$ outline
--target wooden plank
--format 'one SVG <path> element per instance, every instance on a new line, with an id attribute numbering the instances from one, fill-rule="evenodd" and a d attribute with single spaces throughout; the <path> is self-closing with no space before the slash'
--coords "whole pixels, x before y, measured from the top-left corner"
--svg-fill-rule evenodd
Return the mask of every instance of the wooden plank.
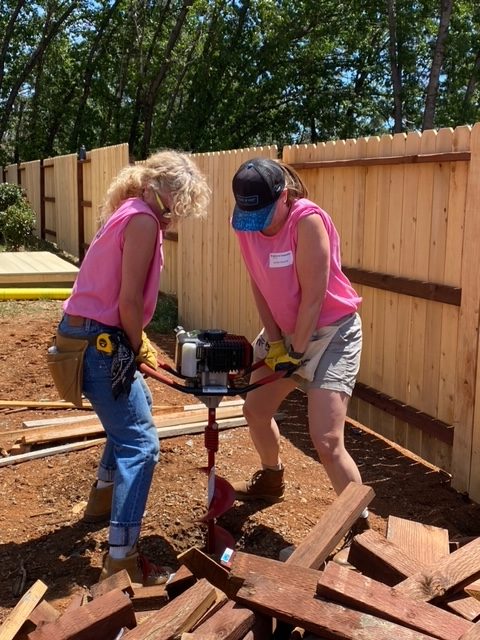
<path id="1" fill-rule="evenodd" d="M 55 622 L 44 625 L 28 635 L 28 640 L 81 640 L 90 640 L 94 638 L 113 638 L 123 627 L 132 628 L 136 626 L 135 614 L 129 596 L 118 589 L 114 589 L 69 613 L 65 613 Z"/>
<path id="2" fill-rule="evenodd" d="M 271 580 L 303 590 L 310 596 L 315 596 L 317 585 L 321 572 L 317 570 L 299 566 L 292 564 L 239 551 L 235 551 L 230 569 L 230 580 L 235 579 L 239 584 L 248 578 L 249 573 L 253 572 L 262 575 Z"/>
<path id="3" fill-rule="evenodd" d="M 432 564 L 443 557 L 449 555 L 450 551 L 449 546 L 449 531 L 446 529 L 424 524 L 390 515 L 387 521 L 387 532 L 386 539 L 395 544 L 413 559 L 424 565 Z"/>
<path id="4" fill-rule="evenodd" d="M 151 586 L 136 586 L 131 597 L 135 612 L 143 609 L 152 610 L 159 609 L 167 604 L 169 600 L 169 597 L 165 585 L 155 585 Z"/>
<path id="5" fill-rule="evenodd" d="M 85 409 L 90 410 L 92 404 L 84 399 L 82 407 L 78 407 L 72 403 L 64 401 L 36 401 L 28 399 L 23 400 L 0 400 L 0 408 L 21 407 L 49 409 L 77 409 L 81 410 Z"/>
<path id="6" fill-rule="evenodd" d="M 399 547 L 373 530 L 368 530 L 356 536 L 352 543 L 348 557 L 348 561 L 360 571 L 369 577 L 389 585 L 395 585 L 419 570 L 419 562 L 408 555 Z"/>
<path id="7" fill-rule="evenodd" d="M 186 565 L 182 564 L 169 579 L 165 586 L 169 598 L 172 599 L 189 588 L 195 583 L 197 579 Z"/>
<path id="8" fill-rule="evenodd" d="M 356 640 L 393 640 L 430 640 L 433 636 L 420 633 L 365 613 L 356 611 L 328 601 L 312 598 L 305 598 L 305 591 L 283 585 L 279 585 L 263 576 L 252 573 L 239 590 L 235 598 L 237 602 L 262 613 L 273 616 L 284 622 L 329 639 Z"/>
<path id="9" fill-rule="evenodd" d="M 55 425 L 51 428 L 33 429 L 29 429 L 27 433 L 23 432 L 20 441 L 24 444 L 39 444 L 78 438 L 90 437 L 102 433 L 103 427 L 98 419 L 92 423 L 92 421 L 71 424 L 62 428 L 62 425 Z M 165 416 L 153 416 L 155 425 L 158 430 L 168 427 L 175 427 L 183 425 L 198 424 L 206 424 L 207 420 L 205 419 L 206 409 L 204 411 L 172 412 Z M 222 422 L 222 419 L 242 416 L 242 412 L 240 408 L 236 407 L 228 407 L 217 410 L 217 421 Z"/>
<path id="10" fill-rule="evenodd" d="M 130 596 L 134 596 L 134 591 L 130 577 L 128 573 L 124 568 L 122 570 L 91 586 L 89 591 L 93 599 L 97 598 L 105 594 L 114 589 L 118 589 L 126 593 Z"/>
<path id="11" fill-rule="evenodd" d="M 206 621 L 198 626 L 192 632 L 183 635 L 181 640 L 242 640 L 247 632 L 254 626 L 256 616 L 254 612 L 237 604 L 230 599 L 220 610 L 215 613 Z"/>
<path id="12" fill-rule="evenodd" d="M 0 459 L 0 467 L 8 466 L 13 464 L 17 464 L 40 458 L 76 451 L 91 447 L 105 442 L 105 438 L 98 438 L 100 439 L 95 439 L 71 443 L 55 447 L 51 447 L 44 449 L 11 456 Z"/>
<path id="13" fill-rule="evenodd" d="M 458 585 L 467 581 L 480 573 L 480 537 L 471 542 L 426 568 L 417 572 L 399 584 L 395 586 L 396 592 L 418 600 L 427 601 L 444 595 Z"/>
<path id="14" fill-rule="evenodd" d="M 46 592 L 48 587 L 41 580 L 37 580 L 27 592 L 22 597 L 15 606 L 9 613 L 0 627 L 0 640 L 12 640 L 40 601 L 41 601 Z"/>
<path id="15" fill-rule="evenodd" d="M 477 623 L 468 631 L 463 635 L 461 637 L 459 640 L 480 640 L 480 623 Z"/>
<path id="16" fill-rule="evenodd" d="M 372 488 L 358 483 L 350 482 L 342 492 L 324 513 L 317 524 L 287 560 L 287 563 L 309 568 L 318 569 L 349 530 L 355 521 L 372 500 L 375 494 Z"/>
<path id="17" fill-rule="evenodd" d="M 351 608 L 365 612 L 433 636 L 442 640 L 455 640 L 471 628 L 472 624 L 453 614 L 444 611 L 435 606 L 421 602 L 417 602 L 406 596 L 400 596 L 385 584 L 373 580 L 338 564 L 330 561 L 319 579 L 317 591 L 318 595 Z"/>
<path id="18" fill-rule="evenodd" d="M 136 628 L 129 631 L 122 636 L 122 640 L 168 640 L 172 640 L 182 633 L 190 630 L 214 603 L 216 598 L 216 589 L 205 579 L 200 579 L 196 584 L 173 600 L 160 610 L 154 613 Z"/>
<path id="19" fill-rule="evenodd" d="M 238 588 L 242 581 L 234 576 L 231 578 L 229 572 L 206 554 L 196 547 L 193 547 L 177 556 L 178 561 L 189 569 L 197 579 L 205 579 L 215 586 L 223 591 L 230 597 Z"/>

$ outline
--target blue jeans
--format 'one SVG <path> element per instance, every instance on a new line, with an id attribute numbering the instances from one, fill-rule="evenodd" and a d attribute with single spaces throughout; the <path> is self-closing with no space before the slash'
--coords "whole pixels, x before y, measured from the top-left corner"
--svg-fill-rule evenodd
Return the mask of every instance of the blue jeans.
<path id="1" fill-rule="evenodd" d="M 156 463 L 158 462 L 160 449 L 158 435 L 152 416 L 152 399 L 150 391 L 142 375 L 137 371 L 129 394 L 122 394 L 115 400 L 111 388 L 111 356 L 98 350 L 93 345 L 89 345 L 85 354 L 83 372 L 83 393 L 88 399 L 99 418 L 106 433 L 107 439 L 99 465 L 97 476 L 100 480 L 114 483 L 112 506 L 109 534 L 109 544 L 113 546 L 132 546 L 137 542 Z M 83 327 L 71 327 L 63 318 L 59 325 L 59 330 L 70 337 L 87 338 L 102 332 L 112 333 L 117 329 L 86 319 Z"/>

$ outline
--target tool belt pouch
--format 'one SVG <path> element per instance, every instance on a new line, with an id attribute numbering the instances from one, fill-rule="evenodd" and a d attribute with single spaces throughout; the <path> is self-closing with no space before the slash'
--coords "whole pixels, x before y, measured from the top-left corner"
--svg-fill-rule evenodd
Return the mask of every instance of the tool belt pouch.
<path id="1" fill-rule="evenodd" d="M 54 344 L 50 348 L 47 353 L 47 364 L 60 397 L 64 400 L 73 403 L 75 406 L 82 407 L 83 365 L 84 354 L 89 343 L 88 340 L 72 338 L 61 334 L 57 331 Z"/>

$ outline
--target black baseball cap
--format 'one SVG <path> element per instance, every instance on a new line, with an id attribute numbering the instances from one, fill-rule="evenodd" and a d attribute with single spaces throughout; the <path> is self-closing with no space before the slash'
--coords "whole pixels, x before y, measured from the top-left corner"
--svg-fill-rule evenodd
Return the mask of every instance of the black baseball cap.
<path id="1" fill-rule="evenodd" d="M 275 160 L 264 158 L 254 158 L 243 163 L 237 171 L 232 181 L 232 188 L 236 203 L 232 218 L 232 227 L 238 231 L 261 231 L 271 223 L 276 203 L 285 187 L 285 178 L 282 168 Z"/>

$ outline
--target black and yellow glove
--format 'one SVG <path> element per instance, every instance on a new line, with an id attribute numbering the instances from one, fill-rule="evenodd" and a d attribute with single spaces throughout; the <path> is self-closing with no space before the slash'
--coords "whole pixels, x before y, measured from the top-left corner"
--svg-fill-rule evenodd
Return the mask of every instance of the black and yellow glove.
<path id="1" fill-rule="evenodd" d="M 291 376 L 302 364 L 302 360 L 304 356 L 304 353 L 298 352 L 293 351 L 291 347 L 288 352 L 280 356 L 276 359 L 273 367 L 274 371 L 285 371 L 285 377 Z"/>
<path id="2" fill-rule="evenodd" d="M 153 369 L 158 369 L 157 350 L 153 346 L 145 333 L 146 332 L 142 332 L 142 341 L 138 352 L 135 359 L 137 365 L 143 363 L 152 368 Z"/>
<path id="3" fill-rule="evenodd" d="M 266 356 L 264 361 L 267 366 L 273 370 L 275 370 L 275 365 L 278 359 L 279 358 L 287 354 L 287 350 L 283 339 L 281 340 L 269 342 L 269 348 Z"/>

